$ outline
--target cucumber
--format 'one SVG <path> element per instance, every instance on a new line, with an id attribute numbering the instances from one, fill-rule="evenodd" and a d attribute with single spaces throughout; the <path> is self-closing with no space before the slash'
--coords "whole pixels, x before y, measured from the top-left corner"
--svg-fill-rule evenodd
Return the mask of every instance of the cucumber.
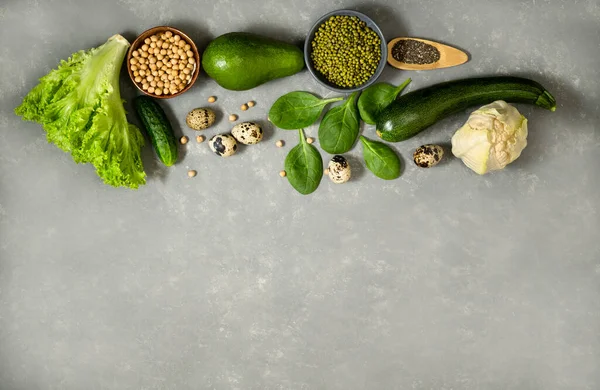
<path id="1" fill-rule="evenodd" d="M 553 96 L 542 86 L 537 82 L 524 78 L 499 76 L 493 77 L 464 79 L 443 83 L 408 93 L 399 97 L 382 111 L 377 119 L 376 128 L 376 134 L 384 140 L 391 142 L 397 142 L 407 140 L 445 117 L 473 106 L 481 106 L 499 100 L 503 100 L 510 103 L 526 103 L 533 104 L 552 111 L 556 110 L 556 102 Z"/>
<path id="2" fill-rule="evenodd" d="M 150 137 L 154 150 L 163 164 L 167 166 L 172 166 L 176 162 L 178 157 L 177 142 L 170 123 L 162 109 L 157 102 L 148 96 L 139 96 L 134 99 L 134 106 L 138 116 L 142 122 L 143 126 Z"/>

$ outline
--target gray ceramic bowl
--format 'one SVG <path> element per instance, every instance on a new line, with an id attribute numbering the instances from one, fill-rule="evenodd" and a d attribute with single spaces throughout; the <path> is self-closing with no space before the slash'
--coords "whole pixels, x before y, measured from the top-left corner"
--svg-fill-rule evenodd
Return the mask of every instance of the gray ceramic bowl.
<path id="1" fill-rule="evenodd" d="M 341 93 L 349 93 L 366 88 L 377 80 L 383 71 L 387 60 L 387 46 L 386 41 L 380 28 L 367 16 L 359 12 L 351 10 L 338 10 L 329 13 L 323 16 L 314 24 L 306 38 L 304 48 L 304 55 L 306 66 L 313 77 L 322 85 L 334 91 Z M 317 30 L 330 16 L 356 16 L 366 23 L 366 25 L 374 31 L 379 37 L 381 41 L 381 59 L 375 72 L 367 82 L 360 86 L 352 88 L 345 88 L 339 87 L 330 82 L 319 72 L 314 67 L 311 59 L 312 47 L 311 43 L 315 36 Z"/>

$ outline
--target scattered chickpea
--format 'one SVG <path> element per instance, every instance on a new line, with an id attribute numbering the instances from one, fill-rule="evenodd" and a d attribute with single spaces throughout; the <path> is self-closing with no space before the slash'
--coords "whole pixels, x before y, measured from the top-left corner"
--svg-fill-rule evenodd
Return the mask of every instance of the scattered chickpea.
<path id="1" fill-rule="evenodd" d="M 283 140 L 279 140 L 274 144 L 279 148 L 280 148 L 284 146 L 284 142 Z"/>
<path id="2" fill-rule="evenodd" d="M 188 173 L 188 177 L 191 178 L 195 177 L 197 175 L 197 171 L 195 170 L 189 170 Z"/>
<path id="3" fill-rule="evenodd" d="M 308 144 L 310 144 L 314 143 L 315 139 L 314 141 L 314 138 L 310 137 L 309 136 L 306 140 Z"/>
<path id="4" fill-rule="evenodd" d="M 326 168 L 324 171 L 324 175 L 329 175 L 329 168 Z"/>
<path id="5" fill-rule="evenodd" d="M 216 101 L 216 97 L 215 96 L 211 96 L 208 98 L 208 102 L 210 103 L 214 103 Z"/>
<path id="6" fill-rule="evenodd" d="M 247 103 L 248 107 L 253 107 L 255 106 L 255 102 L 254 101 L 250 101 Z"/>
<path id="7" fill-rule="evenodd" d="M 180 143 L 183 144 L 187 144 L 189 140 L 190 139 L 186 136 L 182 136 L 180 139 Z"/>
<path id="8" fill-rule="evenodd" d="M 285 177 L 287 174 L 285 170 L 283 170 L 279 172 L 279 176 L 281 177 Z"/>
<path id="9" fill-rule="evenodd" d="M 203 135 L 198 135 L 196 138 L 197 143 L 201 143 L 204 142 L 205 138 Z"/>
<path id="10" fill-rule="evenodd" d="M 236 121 L 238 119 L 237 115 L 233 114 L 229 115 L 229 121 L 232 122 Z"/>
<path id="11" fill-rule="evenodd" d="M 243 112 L 244 111 L 248 110 L 248 105 L 246 104 L 242 104 L 240 108 Z"/>

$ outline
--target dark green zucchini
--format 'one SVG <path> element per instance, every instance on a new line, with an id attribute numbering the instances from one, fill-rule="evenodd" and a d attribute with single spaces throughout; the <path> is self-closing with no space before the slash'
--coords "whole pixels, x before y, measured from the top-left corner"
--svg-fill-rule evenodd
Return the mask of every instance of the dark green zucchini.
<path id="1" fill-rule="evenodd" d="M 503 100 L 510 103 L 526 103 L 533 104 L 552 111 L 556 110 L 556 102 L 554 98 L 543 86 L 536 82 L 525 78 L 499 76 L 493 77 L 465 79 L 442 83 L 408 93 L 399 97 L 381 112 L 376 123 L 377 135 L 388 142 L 399 142 L 410 138 L 442 119 L 450 115 L 464 110 L 470 107 L 488 104 L 498 100 Z"/>
<path id="2" fill-rule="evenodd" d="M 143 126 L 150 137 L 153 147 L 160 160 L 167 166 L 172 166 L 177 160 L 178 155 L 177 146 L 177 142 L 170 123 L 162 109 L 155 100 L 148 96 L 139 96 L 134 99 L 134 106 L 138 116 L 142 122 Z"/>

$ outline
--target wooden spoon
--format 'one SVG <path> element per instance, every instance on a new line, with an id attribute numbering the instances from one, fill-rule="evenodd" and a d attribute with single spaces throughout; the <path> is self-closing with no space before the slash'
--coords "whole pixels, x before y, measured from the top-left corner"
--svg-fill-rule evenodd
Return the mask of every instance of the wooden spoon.
<path id="1" fill-rule="evenodd" d="M 387 60 L 390 65 L 402 70 L 430 70 L 450 67 L 462 64 L 468 61 L 468 55 L 464 52 L 456 48 L 443 44 L 434 41 L 417 38 L 405 37 L 399 37 L 392 40 L 388 43 L 388 55 Z M 438 61 L 428 64 L 419 64 L 407 63 L 396 60 L 392 55 L 392 51 L 395 44 L 401 40 L 412 40 L 419 41 L 434 47 L 439 51 L 440 57 Z"/>

